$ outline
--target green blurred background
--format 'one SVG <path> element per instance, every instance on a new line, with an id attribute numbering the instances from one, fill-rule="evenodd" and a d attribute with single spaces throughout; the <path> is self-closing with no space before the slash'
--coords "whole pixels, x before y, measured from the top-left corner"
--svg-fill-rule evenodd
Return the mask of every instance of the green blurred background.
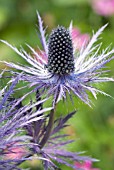
<path id="1" fill-rule="evenodd" d="M 93 10 L 89 1 L 85 0 L 0 0 L 0 39 L 4 39 L 18 48 L 21 44 L 26 50 L 25 43 L 31 44 L 30 45 L 35 48 L 41 45 L 37 35 L 37 18 L 36 11 L 38 10 L 41 16 L 44 21 L 44 26 L 48 25 L 47 32 L 49 34 L 52 28 L 56 27 L 58 25 L 62 25 L 68 27 L 72 19 L 73 25 L 79 28 L 82 33 L 88 33 L 92 36 L 92 30 L 96 30 L 106 23 L 109 23 L 108 27 L 107 27 L 102 35 L 102 39 L 99 42 L 103 41 L 103 49 L 112 43 L 112 49 L 114 45 L 114 15 L 107 17 L 101 16 L 97 14 Z M 78 151 L 88 151 L 84 154 L 91 156 L 100 160 L 100 162 L 95 163 L 94 166 L 99 168 L 102 170 L 114 170 L 114 99 L 102 95 L 98 95 L 98 100 L 95 100 L 90 94 L 90 97 L 94 104 L 92 108 L 90 108 L 76 98 L 75 101 L 78 112 L 72 119 L 72 120 L 68 123 L 72 125 L 66 129 L 66 133 L 71 134 L 71 139 L 78 139 L 75 143 L 69 146 L 69 150 Z M 0 42 L 0 60 L 14 61 L 23 62 L 14 52 Z M 72 103 L 65 104 L 59 103 L 57 111 L 57 116 L 68 113 L 68 111 L 73 109 Z M 113 83 L 105 83 L 102 85 L 98 86 L 98 87 L 114 97 Z M 22 167 L 27 167 L 31 166 L 31 169 L 42 169 L 39 161 L 26 162 Z M 110 76 L 114 77 L 114 61 L 110 62 L 112 63 L 106 65 L 112 70 L 109 73 Z M 65 170 L 71 170 L 61 165 L 60 165 Z M 3 64 L 0 67 L 3 68 Z"/>

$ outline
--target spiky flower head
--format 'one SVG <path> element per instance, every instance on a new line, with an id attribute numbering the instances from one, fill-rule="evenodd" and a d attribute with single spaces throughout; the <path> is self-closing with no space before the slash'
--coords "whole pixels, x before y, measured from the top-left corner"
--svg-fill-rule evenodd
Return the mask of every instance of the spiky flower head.
<path id="1" fill-rule="evenodd" d="M 43 110 L 42 103 L 47 99 L 42 100 L 38 100 L 34 103 L 27 105 L 23 106 L 22 101 L 26 98 L 27 94 L 22 97 L 23 98 L 17 99 L 13 98 L 12 94 L 14 90 L 14 88 L 20 78 L 18 76 L 12 83 L 8 90 L 6 92 L 6 88 L 2 90 L 0 104 L 0 138 L 1 136 L 0 145 L 0 169 L 3 170 L 22 170 L 18 166 L 23 162 L 27 160 L 40 159 L 43 163 L 44 170 L 58 170 L 62 169 L 58 167 L 55 162 L 74 168 L 75 168 L 74 161 L 78 161 L 79 162 L 88 160 L 92 161 L 96 161 L 96 159 L 91 158 L 87 156 L 83 156 L 78 152 L 71 152 L 66 150 L 67 145 L 74 141 L 67 139 L 67 134 L 58 133 L 67 126 L 67 122 L 75 113 L 75 111 L 70 113 L 64 117 L 61 117 L 54 121 L 54 125 L 51 130 L 48 138 L 46 136 L 47 132 L 50 127 L 50 120 L 49 118 L 53 109 L 51 108 L 44 108 Z M 48 115 L 43 113 L 47 111 L 51 111 Z M 38 96 L 38 94 L 35 95 Z M 38 156 L 33 156 L 36 155 Z"/>
<path id="2" fill-rule="evenodd" d="M 34 153 L 36 153 L 43 158 L 46 158 L 43 160 L 42 158 L 44 169 L 45 170 L 62 170 L 61 168 L 61 164 L 63 164 L 74 169 L 75 169 L 76 166 L 72 163 L 75 161 L 81 162 L 90 161 L 94 162 L 99 160 L 90 157 L 81 155 L 84 152 L 72 152 L 67 150 L 67 145 L 75 141 L 71 140 L 70 141 L 67 137 L 69 136 L 67 134 L 63 134 L 63 128 L 68 127 L 67 122 L 75 113 L 75 111 L 68 114 L 64 117 L 61 117 L 55 120 L 53 128 L 47 141 L 43 147 L 42 146 L 40 140 L 40 138 L 44 140 L 44 138 L 47 128 L 46 121 L 40 122 L 38 126 L 37 127 L 42 129 L 41 133 L 38 129 L 39 134 L 38 135 L 38 144 L 37 142 L 36 146 L 34 142 L 35 147 L 33 149 Z M 60 169 L 56 164 L 56 163 L 60 164 Z M 35 141 L 34 139 L 34 135 L 33 137 L 33 141 Z M 46 119 L 48 122 L 48 117 Z M 79 170 L 79 169 L 80 168 L 76 169 Z"/>
<path id="3" fill-rule="evenodd" d="M 19 77 L 17 77 L 12 83 L 9 87 L 10 88 L 6 87 L 2 90 L 1 89 L 0 98 L 0 169 L 3 170 L 12 170 L 12 169 L 16 170 L 20 170 L 19 166 L 18 168 L 17 166 L 22 162 L 28 159 L 28 157 L 31 153 L 32 152 L 28 149 L 28 145 L 30 148 L 31 144 L 31 136 L 27 134 L 26 128 L 30 126 L 32 123 L 43 119 L 43 116 L 40 115 L 47 110 L 46 108 L 43 110 L 37 111 L 33 113 L 32 110 L 30 113 L 31 108 L 45 101 L 43 100 L 35 103 L 35 104 L 23 106 L 24 107 L 20 107 L 20 104 L 22 101 L 27 95 L 25 95 L 21 98 L 16 100 L 11 100 L 12 96 L 12 94 L 17 83 L 18 83 Z M 52 108 L 48 109 L 49 110 Z"/>
<path id="4" fill-rule="evenodd" d="M 20 51 L 5 41 L 1 40 L 4 43 L 14 50 L 14 51 L 28 62 L 30 66 L 5 62 L 9 66 L 16 69 L 16 71 L 12 72 L 15 76 L 19 74 L 17 70 L 22 70 L 22 75 L 20 79 L 29 82 L 30 87 L 34 86 L 36 90 L 42 90 L 45 94 L 54 96 L 53 105 L 61 99 L 66 97 L 67 91 L 71 96 L 71 91 L 85 103 L 91 106 L 91 101 L 89 98 L 87 91 L 91 92 L 96 99 L 97 92 L 107 95 L 107 94 L 100 90 L 95 87 L 94 84 L 97 83 L 110 81 L 114 81 L 113 78 L 106 77 L 106 74 L 109 70 L 104 69 L 106 64 L 113 59 L 114 49 L 110 50 L 107 48 L 99 53 L 100 48 L 101 44 L 94 45 L 97 41 L 98 37 L 102 32 L 107 25 L 100 28 L 93 36 L 85 47 L 85 42 L 81 49 L 77 52 L 75 45 L 71 36 L 72 30 L 72 25 L 67 29 L 62 26 L 59 26 L 53 30 L 49 37 L 50 38 L 46 41 L 45 35 L 45 31 L 42 25 L 42 21 L 38 13 L 39 29 L 41 34 L 40 37 L 44 50 L 43 53 L 41 50 L 38 54 L 31 46 L 27 45 L 33 53 L 34 58 L 23 49 Z"/>
<path id="5" fill-rule="evenodd" d="M 70 35 L 69 30 L 68 30 L 63 27 L 58 26 L 57 28 L 53 30 L 49 37 L 48 44 L 48 66 L 47 64 L 48 71 L 52 73 L 52 74 L 56 74 L 63 75 L 72 73 L 74 70 L 74 65 L 73 48 L 72 41 Z"/>

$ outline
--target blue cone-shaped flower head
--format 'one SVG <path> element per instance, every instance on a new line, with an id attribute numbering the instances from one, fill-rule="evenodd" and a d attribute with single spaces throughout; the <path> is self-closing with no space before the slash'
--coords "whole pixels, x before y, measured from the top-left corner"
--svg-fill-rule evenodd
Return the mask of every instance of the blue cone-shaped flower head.
<path id="1" fill-rule="evenodd" d="M 66 98 L 66 94 L 69 93 L 70 96 L 72 92 L 84 102 L 89 105 L 92 105 L 88 95 L 87 91 L 90 91 L 96 99 L 96 94 L 99 92 L 103 94 L 107 94 L 97 88 L 93 85 L 96 83 L 111 81 L 113 81 L 113 78 L 106 77 L 106 72 L 109 70 L 104 69 L 106 63 L 113 59 L 114 49 L 110 51 L 108 48 L 99 53 L 100 48 L 101 44 L 96 45 L 96 40 L 97 42 L 98 37 L 102 32 L 106 26 L 101 27 L 93 36 L 86 46 L 84 44 L 78 52 L 73 46 L 73 40 L 71 36 L 71 32 L 72 26 L 67 29 L 62 26 L 59 26 L 52 31 L 47 41 L 45 37 L 45 31 L 42 25 L 42 21 L 38 13 L 39 26 L 41 43 L 42 43 L 44 51 L 38 49 L 37 51 L 28 45 L 34 56 L 32 56 L 22 49 L 20 51 L 5 41 L 1 40 L 2 42 L 6 44 L 10 47 L 19 55 L 26 60 L 29 64 L 29 66 L 24 65 L 4 62 L 9 66 L 17 70 L 21 70 L 23 72 L 20 79 L 29 82 L 29 86 L 34 86 L 36 90 L 42 90 L 49 95 L 53 95 L 54 97 L 53 103 L 55 104 L 57 102 L 62 98 Z M 19 74 L 15 71 L 14 76 Z"/>
<path id="2" fill-rule="evenodd" d="M 72 73 L 74 70 L 74 63 L 73 50 L 73 46 L 69 31 L 63 27 L 57 27 L 57 29 L 53 30 L 49 38 L 48 47 L 48 66 L 47 64 L 48 71 L 52 73 L 53 74 L 58 74 L 59 76 Z"/>

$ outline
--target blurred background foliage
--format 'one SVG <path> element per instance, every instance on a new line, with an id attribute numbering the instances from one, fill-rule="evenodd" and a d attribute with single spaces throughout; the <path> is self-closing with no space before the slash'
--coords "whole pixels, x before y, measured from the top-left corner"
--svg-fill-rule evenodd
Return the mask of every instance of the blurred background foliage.
<path id="1" fill-rule="evenodd" d="M 73 22 L 73 26 L 79 28 L 82 33 L 87 33 L 92 37 L 92 30 L 96 30 L 108 22 L 108 25 L 101 37 L 103 38 L 99 40 L 99 42 L 103 41 L 103 48 L 106 47 L 112 43 L 111 47 L 114 48 L 114 14 L 105 16 L 99 14 L 93 9 L 92 5 L 92 1 L 86 0 L 0 0 L 0 39 L 4 39 L 17 47 L 21 45 L 26 49 L 25 43 L 29 44 L 33 47 L 41 46 L 39 39 L 37 35 L 38 28 L 37 27 L 37 18 L 36 11 L 38 10 L 44 22 L 44 26 L 48 26 L 47 31 L 48 35 L 52 29 L 58 25 L 62 25 L 68 27 L 72 19 Z M 93 165 L 103 170 L 114 170 L 114 99 L 107 97 L 102 96 L 104 95 L 98 95 L 98 100 L 93 99 L 91 95 L 94 104 L 92 108 L 90 108 L 76 98 L 74 99 L 77 110 L 77 113 L 68 124 L 72 125 L 66 128 L 66 133 L 70 134 L 72 139 L 78 139 L 75 143 L 69 146 L 69 149 L 75 151 L 88 151 L 84 154 L 97 158 L 101 161 Z M 24 63 L 24 61 L 11 50 L 0 42 L 0 60 L 4 60 L 16 62 L 20 62 Z M 70 101 L 65 103 L 61 102 L 58 106 L 57 113 L 57 117 L 62 114 L 65 114 L 74 109 Z M 109 94 L 114 97 L 114 83 L 105 83 L 104 85 L 100 85 L 99 89 L 100 88 Z M 39 161 L 31 161 L 23 164 L 23 167 L 27 167 L 31 166 L 31 170 L 42 169 Z M 110 76 L 114 77 L 114 60 L 107 66 L 112 70 L 109 72 Z M 65 170 L 71 170 L 61 165 L 60 165 Z M 5 68 L 1 63 L 0 68 Z"/>

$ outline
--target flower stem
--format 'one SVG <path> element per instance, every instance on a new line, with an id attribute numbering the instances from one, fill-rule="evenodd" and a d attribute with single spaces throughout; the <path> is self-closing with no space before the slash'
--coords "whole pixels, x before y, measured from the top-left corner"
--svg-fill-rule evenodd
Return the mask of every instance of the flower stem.
<path id="1" fill-rule="evenodd" d="M 48 123 L 46 130 L 46 133 L 45 133 L 43 138 L 40 143 L 40 148 L 44 148 L 43 147 L 46 143 L 50 136 L 50 134 L 52 130 L 54 122 L 54 118 L 55 108 L 54 106 L 54 109 L 51 110 Z"/>

